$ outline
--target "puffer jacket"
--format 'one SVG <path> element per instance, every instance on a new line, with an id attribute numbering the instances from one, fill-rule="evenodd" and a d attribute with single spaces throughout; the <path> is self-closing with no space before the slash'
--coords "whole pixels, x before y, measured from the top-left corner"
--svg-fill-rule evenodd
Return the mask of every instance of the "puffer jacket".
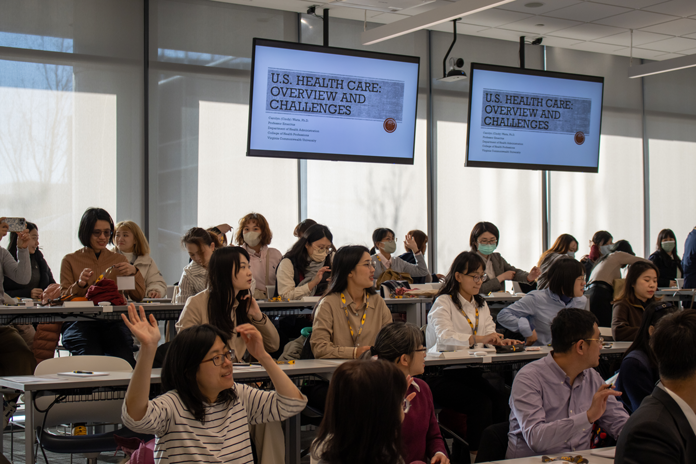
<path id="1" fill-rule="evenodd" d="M 37 327 L 32 348 L 37 364 L 46 359 L 50 359 L 54 357 L 55 350 L 58 344 L 63 323 L 59 322 L 57 323 L 49 323 L 39 324 Z"/>

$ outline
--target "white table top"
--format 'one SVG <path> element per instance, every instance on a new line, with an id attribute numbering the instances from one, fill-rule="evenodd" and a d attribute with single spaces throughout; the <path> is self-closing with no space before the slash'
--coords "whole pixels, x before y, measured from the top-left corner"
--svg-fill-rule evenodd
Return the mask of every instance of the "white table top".
<path id="1" fill-rule="evenodd" d="M 588 460 L 589 464 L 610 464 L 614 462 L 614 458 L 607 458 L 595 455 L 592 454 L 592 450 L 580 450 L 578 451 L 547 455 L 551 457 L 570 456 L 577 456 L 579 455 Z M 495 461 L 495 464 L 538 464 L 542 463 L 542 456 L 534 456 L 532 457 L 521 458 L 499 461 Z M 551 461 L 559 464 L 568 461 Z M 608 450 L 610 448 L 604 448 Z"/>

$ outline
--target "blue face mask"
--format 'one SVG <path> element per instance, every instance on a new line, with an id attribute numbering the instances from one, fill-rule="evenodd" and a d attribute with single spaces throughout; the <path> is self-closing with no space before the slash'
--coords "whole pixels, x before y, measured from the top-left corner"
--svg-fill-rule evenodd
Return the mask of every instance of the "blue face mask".
<path id="1" fill-rule="evenodd" d="M 485 255 L 489 255 L 494 252 L 497 247 L 497 244 L 486 245 L 482 244 L 478 244 L 478 250 L 481 254 Z"/>
<path id="2" fill-rule="evenodd" d="M 611 251 L 611 246 L 613 245 L 604 245 L 600 247 L 600 252 L 602 255 L 606 255 L 610 253 Z"/>

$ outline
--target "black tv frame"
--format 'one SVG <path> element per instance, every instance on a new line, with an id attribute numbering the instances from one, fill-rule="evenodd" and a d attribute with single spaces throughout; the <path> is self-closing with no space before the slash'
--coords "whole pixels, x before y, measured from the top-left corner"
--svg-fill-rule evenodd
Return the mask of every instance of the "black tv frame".
<path id="1" fill-rule="evenodd" d="M 469 161 L 469 146 L 471 122 L 472 95 L 474 78 L 474 70 L 480 70 L 502 72 L 513 74 L 529 75 L 599 83 L 602 83 L 602 91 L 601 104 L 603 108 L 604 77 L 560 72 L 518 68 L 480 63 L 471 63 L 467 124 L 467 137 L 465 157 L 465 167 L 476 167 L 510 169 L 518 169 L 548 171 L 575 172 L 598 173 L 599 163 L 599 145 L 597 152 L 597 160 L 596 167 L 572 166 L 537 164 L 496 162 L 474 161 Z M 601 138 L 602 111 L 600 112 L 599 135 Z"/>
<path id="2" fill-rule="evenodd" d="M 254 38 L 252 48 L 252 58 L 249 100 L 249 117 L 246 155 L 250 157 L 267 157 L 276 158 L 359 162 L 413 165 L 415 158 L 415 140 L 416 134 L 415 125 L 417 121 L 418 97 L 417 93 L 414 111 L 414 125 L 412 149 L 412 156 L 409 158 L 362 155 L 321 153 L 262 150 L 252 150 L 250 146 L 251 142 L 251 132 L 253 108 L 253 95 L 255 63 L 255 52 L 257 46 L 264 46 L 339 55 L 414 63 L 418 66 L 416 86 L 416 90 L 418 94 L 420 73 L 420 57 L 350 49 L 334 47 L 329 47 L 259 38 Z"/>

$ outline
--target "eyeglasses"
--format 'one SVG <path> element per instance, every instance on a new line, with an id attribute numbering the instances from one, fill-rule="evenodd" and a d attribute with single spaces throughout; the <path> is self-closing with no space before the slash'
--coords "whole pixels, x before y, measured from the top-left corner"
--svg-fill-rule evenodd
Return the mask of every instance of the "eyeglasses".
<path id="1" fill-rule="evenodd" d="M 588 342 L 593 341 L 599 341 L 601 345 L 604 341 L 604 338 L 602 337 L 598 337 L 600 338 L 582 339 L 578 340 L 574 342 L 573 341 L 573 346 L 578 341 L 583 340 Z"/>
<path id="2" fill-rule="evenodd" d="M 369 268 L 374 268 L 374 266 L 371 260 L 370 262 L 359 265 L 362 266 Z"/>
<path id="3" fill-rule="evenodd" d="M 479 275 L 475 275 L 475 276 L 467 274 L 463 274 L 466 276 L 472 278 L 475 283 L 485 282 L 488 278 L 487 274 Z"/>
<path id="4" fill-rule="evenodd" d="M 314 246 L 315 249 L 320 252 L 328 251 L 331 247 L 331 246 L 326 247 L 320 246 Z"/>
<path id="5" fill-rule="evenodd" d="M 106 229 L 108 230 L 93 230 L 92 235 L 93 237 L 97 238 L 101 236 L 110 237 L 111 237 L 112 233 L 111 229 Z"/>
<path id="6" fill-rule="evenodd" d="M 489 241 L 478 241 L 477 243 L 481 245 L 497 245 L 497 240 L 493 239 L 495 240 Z"/>
<path id="7" fill-rule="evenodd" d="M 411 403 L 409 399 L 408 398 L 404 398 L 403 400 L 402 407 L 404 414 L 408 413 L 411 407 Z"/>
<path id="8" fill-rule="evenodd" d="M 427 348 L 425 347 L 423 348 L 414 350 L 414 352 L 426 352 L 427 350 Z"/>
<path id="9" fill-rule="evenodd" d="M 229 360 L 227 361 L 231 361 L 234 359 L 235 355 L 235 351 L 231 349 L 229 349 L 229 350 L 222 354 L 217 355 L 212 358 L 205 360 L 201 361 L 201 364 L 212 361 L 215 366 L 220 366 L 223 362 L 223 358 Z"/>

